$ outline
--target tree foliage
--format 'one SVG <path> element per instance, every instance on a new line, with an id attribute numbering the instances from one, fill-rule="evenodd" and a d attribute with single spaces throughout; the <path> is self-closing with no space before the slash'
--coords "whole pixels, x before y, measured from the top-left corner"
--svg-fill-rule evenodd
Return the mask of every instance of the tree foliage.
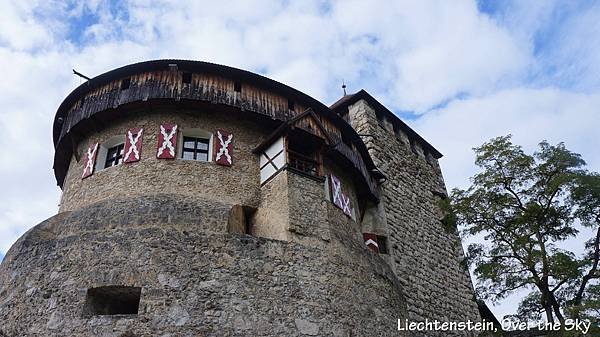
<path id="1" fill-rule="evenodd" d="M 562 142 L 553 146 L 543 140 L 536 151 L 531 155 L 524 152 L 520 146 L 512 144 L 511 135 L 495 138 L 475 149 L 476 163 L 482 170 L 472 178 L 472 185 L 467 190 L 453 189 L 451 209 L 463 234 L 480 237 L 482 243 L 472 244 L 468 247 L 467 256 L 477 279 L 477 293 L 484 299 L 499 301 L 518 290 L 526 290 L 530 293 L 520 303 L 518 314 L 524 320 L 545 320 L 552 323 L 557 321 L 563 322 L 565 318 L 598 318 L 599 289 L 600 221 L 600 175 L 583 170 L 585 163 L 580 155 L 567 150 Z M 564 248 L 566 239 L 579 239 L 579 224 L 592 228 L 595 234 L 586 242 L 586 254 L 581 257 Z"/>

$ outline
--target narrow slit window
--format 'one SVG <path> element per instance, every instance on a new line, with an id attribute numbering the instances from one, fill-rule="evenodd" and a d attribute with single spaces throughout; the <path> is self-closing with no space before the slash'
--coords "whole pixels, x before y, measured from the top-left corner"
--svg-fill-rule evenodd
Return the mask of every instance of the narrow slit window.
<path id="1" fill-rule="evenodd" d="M 184 72 L 183 74 L 182 72 L 182 83 L 186 84 L 190 84 L 192 80 L 192 74 L 188 72 Z"/>
<path id="2" fill-rule="evenodd" d="M 388 254 L 387 241 L 387 237 L 378 235 L 377 238 L 377 242 L 380 255 L 381 254 Z"/>
<path id="3" fill-rule="evenodd" d="M 121 87 L 120 85 L 121 90 L 124 90 L 129 89 L 131 83 L 131 79 L 130 78 L 126 78 L 121 81 Z"/>
<path id="4" fill-rule="evenodd" d="M 418 155 L 417 144 L 416 146 L 415 140 L 414 140 L 411 138 L 409 138 L 409 142 L 411 149 L 412 152 L 416 155 Z"/>
<path id="5" fill-rule="evenodd" d="M 234 82 L 234 91 L 237 92 L 241 92 L 242 88 L 241 83 L 239 82 Z"/>
<path id="6" fill-rule="evenodd" d="M 182 158 L 185 159 L 201 161 L 209 161 L 209 147 L 210 139 L 206 138 L 192 137 L 184 136 L 183 141 Z"/>
<path id="7" fill-rule="evenodd" d="M 87 294 L 84 312 L 87 316 L 100 315 L 134 315 L 138 314 L 141 294 L 141 287 L 123 286 L 104 286 L 102 287 L 92 288 L 88 289 Z"/>

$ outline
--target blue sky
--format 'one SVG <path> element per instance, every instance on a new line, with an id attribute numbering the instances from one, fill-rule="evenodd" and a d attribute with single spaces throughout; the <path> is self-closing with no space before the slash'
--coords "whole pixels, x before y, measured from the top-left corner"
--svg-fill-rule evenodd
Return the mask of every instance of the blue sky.
<path id="1" fill-rule="evenodd" d="M 492 137 L 513 133 L 515 141 L 531 151 L 543 138 L 553 143 L 564 141 L 571 150 L 581 153 L 592 170 L 600 171 L 600 143 L 598 139 L 600 93 L 600 1 L 486 1 L 404 0 L 391 2 L 382 0 L 310 1 L 295 2 L 274 0 L 213 2 L 161 0 L 157 1 L 6 1 L 0 2 L 0 66 L 4 72 L 0 85 L 0 126 L 4 131 L 0 144 L 6 156 L 15 156 L 19 161 L 0 161 L 0 181 L 5 191 L 0 208 L 0 255 L 28 228 L 56 213 L 60 195 L 51 171 L 53 151 L 51 140 L 51 126 L 53 115 L 63 98 L 82 81 L 71 73 L 72 67 L 91 77 L 125 64 L 154 58 L 182 58 L 209 61 L 254 71 L 297 88 L 328 104 L 342 96 L 341 84 L 344 80 L 350 92 L 365 89 L 404 119 L 445 155 L 441 162 L 448 187 L 466 187 L 475 170 L 471 148 Z M 513 298 L 492 308 L 498 316 L 513 312 L 517 301 Z"/>

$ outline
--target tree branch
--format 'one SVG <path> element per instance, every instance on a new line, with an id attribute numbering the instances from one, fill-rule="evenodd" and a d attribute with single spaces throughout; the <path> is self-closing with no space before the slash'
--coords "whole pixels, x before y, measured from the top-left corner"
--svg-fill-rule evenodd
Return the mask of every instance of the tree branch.
<path id="1" fill-rule="evenodd" d="M 592 279 L 597 278 L 596 271 L 598 267 L 600 258 L 600 226 L 597 230 L 596 237 L 594 243 L 594 251 L 592 259 L 593 259 L 592 267 L 587 274 L 583 276 L 582 281 L 578 290 L 575 296 L 572 301 L 574 305 L 580 305 L 588 282 Z"/>

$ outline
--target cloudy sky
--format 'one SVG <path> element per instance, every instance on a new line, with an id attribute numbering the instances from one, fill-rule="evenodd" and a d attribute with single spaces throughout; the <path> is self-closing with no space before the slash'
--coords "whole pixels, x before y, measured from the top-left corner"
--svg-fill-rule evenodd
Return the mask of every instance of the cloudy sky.
<path id="1" fill-rule="evenodd" d="M 118 66 L 155 58 L 179 58 L 209 61 L 254 71 L 299 89 L 329 105 L 340 97 L 342 80 L 352 93 L 364 88 L 416 129 L 445 155 L 442 163 L 448 187 L 465 187 L 475 170 L 471 148 L 492 137 L 512 133 L 516 141 L 531 151 L 542 138 L 554 143 L 562 141 L 572 150 L 582 154 L 592 170 L 600 171 L 599 131 L 600 117 L 600 1 L 421 1 L 244 1 L 100 1 L 26 1 L 0 0 L 0 127 L 3 133 L 0 142 L 4 160 L 0 161 L 0 183 L 4 191 L 0 206 L 0 258 L 17 238 L 32 226 L 56 213 L 60 193 L 51 170 L 53 153 L 51 125 L 55 111 L 63 98 L 82 81 L 71 73 L 72 67 L 89 76 L 95 76 Z M 493 308 L 499 317 L 514 309 L 514 301 L 509 301 Z"/>

